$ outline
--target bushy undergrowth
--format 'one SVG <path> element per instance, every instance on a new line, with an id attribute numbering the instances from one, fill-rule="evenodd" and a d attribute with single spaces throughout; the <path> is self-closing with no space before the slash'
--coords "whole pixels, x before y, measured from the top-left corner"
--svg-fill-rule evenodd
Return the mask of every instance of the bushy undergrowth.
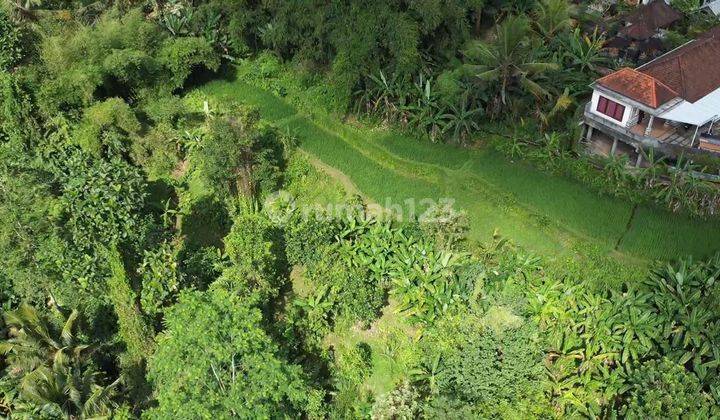
<path id="1" fill-rule="evenodd" d="M 311 228 L 286 230 L 288 243 L 308 243 L 297 239 L 307 235 L 321 251 L 307 253 L 323 256 L 317 261 L 306 260 L 302 278 L 311 285 L 309 295 L 297 298 L 298 312 L 293 312 L 292 325 L 310 348 L 323 347 L 323 340 L 349 318 L 366 326 L 381 323 L 373 298 L 355 294 L 351 273 L 361 269 L 364 274 L 356 277 L 367 291 L 375 290 L 379 299 L 388 296 L 394 308 L 424 331 L 409 352 L 422 355 L 418 361 L 390 358 L 397 363 L 409 363 L 396 391 L 379 397 L 372 414 L 379 418 L 388 413 L 409 411 L 433 417 L 438 415 L 543 417 L 560 415 L 609 416 L 616 414 L 650 415 L 657 410 L 694 410 L 699 413 L 715 413 L 717 369 L 715 342 L 720 332 L 716 331 L 716 276 L 720 273 L 719 256 L 705 262 L 660 266 L 643 282 L 605 286 L 577 279 L 574 272 L 545 271 L 542 260 L 516 249 L 503 240 L 467 257 L 462 264 L 451 263 L 453 257 L 440 261 L 436 272 L 431 250 L 419 251 L 425 241 L 413 236 L 413 228 L 394 228 L 373 222 L 368 230 L 365 217 L 335 220 L 336 232 L 354 232 L 353 236 L 325 234 L 322 242 Z M 685 375 L 693 386 L 683 402 L 673 400 L 675 378 L 668 375 Z M 342 385 L 358 392 L 370 379 L 367 365 L 360 376 Z M 642 381 L 658 381 L 658 403 L 638 387 Z M 365 398 L 353 405 L 345 400 L 334 400 L 344 410 L 368 410 Z M 403 351 L 380 350 L 389 343 L 379 342 L 370 351 L 388 351 L 396 355 Z M 394 237 L 400 239 L 391 246 L 382 246 Z M 414 269 L 422 267 L 424 275 L 417 277 Z M 357 311 L 358 305 L 371 311 L 366 314 Z M 451 250 L 449 255 L 462 256 L 462 251 Z M 406 248 L 417 256 L 404 254 Z M 424 262 L 410 263 L 419 257 Z"/>

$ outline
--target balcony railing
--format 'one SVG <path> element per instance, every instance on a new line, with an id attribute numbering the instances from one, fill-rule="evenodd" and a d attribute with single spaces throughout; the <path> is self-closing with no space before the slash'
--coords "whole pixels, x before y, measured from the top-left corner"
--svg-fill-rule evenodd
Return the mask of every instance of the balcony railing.
<path id="1" fill-rule="evenodd" d="M 671 137 L 666 137 L 666 142 L 656 138 L 644 135 L 632 130 L 632 127 L 625 127 L 607 120 L 595 114 L 591 110 L 591 104 L 587 103 L 585 107 L 584 114 L 585 123 L 608 134 L 613 137 L 633 146 L 645 149 L 652 149 L 674 157 L 684 154 L 691 154 L 702 153 L 704 152 L 692 146 L 692 139 L 682 139 L 685 141 L 670 141 Z"/>

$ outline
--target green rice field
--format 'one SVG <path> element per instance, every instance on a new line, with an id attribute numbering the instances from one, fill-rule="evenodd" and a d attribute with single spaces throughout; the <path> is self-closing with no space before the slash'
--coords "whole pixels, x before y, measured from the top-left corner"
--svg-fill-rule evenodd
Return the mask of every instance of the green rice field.
<path id="1" fill-rule="evenodd" d="M 297 136 L 303 150 L 346 175 L 367 198 L 381 205 L 404 205 L 410 200 L 414 201 L 416 212 L 420 212 L 429 200 L 452 199 L 458 208 L 467 212 L 471 227 L 470 238 L 484 242 L 497 233 L 534 252 L 544 255 L 570 255 L 588 250 L 605 255 L 613 255 L 632 261 L 671 259 L 689 255 L 702 258 L 720 250 L 720 224 L 716 221 L 701 221 L 648 206 L 633 207 L 632 203 L 601 195 L 576 181 L 543 172 L 527 164 L 509 161 L 506 157 L 489 150 L 470 150 L 409 137 L 390 130 L 345 123 L 323 113 L 297 109 L 286 100 L 265 90 L 239 80 L 212 82 L 200 88 L 201 92 L 215 99 L 231 99 L 256 106 L 264 117 Z"/>

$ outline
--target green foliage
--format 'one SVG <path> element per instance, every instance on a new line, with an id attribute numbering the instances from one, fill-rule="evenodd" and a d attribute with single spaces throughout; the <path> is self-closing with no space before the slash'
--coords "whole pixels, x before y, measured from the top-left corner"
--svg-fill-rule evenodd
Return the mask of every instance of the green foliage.
<path id="1" fill-rule="evenodd" d="M 545 38 L 550 40 L 559 33 L 561 33 L 570 28 L 572 24 L 571 16 L 574 11 L 567 0 L 544 0 L 539 2 L 538 6 L 534 14 L 534 23 L 538 32 Z"/>
<path id="2" fill-rule="evenodd" d="M 633 201 L 600 195 L 596 186 L 602 180 L 589 157 L 575 157 L 567 152 L 564 159 L 549 159 L 544 152 L 532 159 L 540 168 L 514 162 L 518 155 L 508 159 L 488 148 L 462 149 L 419 141 L 416 136 L 403 135 L 395 131 L 342 122 L 310 104 L 313 90 L 299 92 L 286 82 L 294 73 L 286 67 L 281 76 L 249 86 L 247 81 L 215 82 L 204 87 L 198 96 L 217 100 L 241 93 L 244 101 L 261 109 L 264 116 L 287 128 L 301 140 L 303 149 L 334 168 L 340 168 L 367 197 L 382 204 L 390 196 L 395 204 L 410 198 L 452 197 L 467 211 L 471 226 L 470 236 L 476 239 L 489 238 L 497 230 L 525 248 L 548 255 L 574 253 L 580 247 L 584 254 L 604 254 L 615 247 L 620 236 L 625 236 L 617 249 L 620 253 L 643 259 L 669 259 L 688 254 L 704 256 L 720 247 L 720 236 L 703 234 L 714 229 L 713 221 L 694 220 L 646 205 L 638 206 L 638 215 L 627 229 Z M 516 139 L 520 134 L 524 149 L 533 149 L 524 143 L 540 144 L 537 124 L 515 124 L 510 125 L 519 129 L 508 132 L 499 123 L 483 131 L 483 137 L 499 144 L 511 145 L 507 138 L 493 133 L 495 129 Z M 257 86 L 267 85 L 291 86 L 287 101 Z M 251 62 L 238 68 L 242 75 L 258 70 Z M 299 114 L 298 109 L 311 109 L 314 116 Z M 562 145 L 577 139 L 562 136 Z M 587 218 L 588 209 L 592 209 L 593 217 Z M 674 237 L 674 241 L 665 241 L 664 237 Z M 290 103 L 301 104 L 299 108 L 292 107 Z M 553 165 L 561 161 L 569 166 Z"/>
<path id="3" fill-rule="evenodd" d="M 118 159 L 107 161 L 90 158 L 82 153 L 70 153 L 64 162 L 65 168 L 60 177 L 62 188 L 59 204 L 68 238 L 80 249 L 84 249 L 96 243 L 110 243 L 130 239 L 140 224 L 140 211 L 144 205 L 146 194 L 144 177 L 136 168 Z"/>
<path id="4" fill-rule="evenodd" d="M 276 346 L 261 328 L 262 316 L 259 310 L 250 307 L 238 295 L 219 289 L 206 292 L 182 292 L 178 303 L 167 311 L 165 321 L 167 329 L 160 336 L 157 350 L 149 365 L 149 377 L 154 385 L 159 406 L 148 413 L 152 417 L 186 418 L 223 416 L 229 414 L 240 417 L 296 417 L 304 412 L 312 390 L 306 384 L 300 368 L 279 358 Z"/>
<path id="5" fill-rule="evenodd" d="M 440 354 L 440 366 L 436 375 L 438 392 L 476 406 L 484 416 L 525 416 L 542 413 L 543 356 L 541 339 L 537 328 L 533 323 L 514 314 L 507 307 L 493 307 L 480 319 L 470 317 L 459 324 L 456 329 L 450 328 L 441 332 L 442 341 L 435 343 L 436 349 L 430 343 L 428 357 L 433 358 Z"/>
<path id="6" fill-rule="evenodd" d="M 183 273 L 179 270 L 177 246 L 168 242 L 163 242 L 157 249 L 145 251 L 143 259 L 137 270 L 142 282 L 140 301 L 143 312 L 147 314 L 156 314 L 162 311 L 164 307 L 169 305 L 183 284 Z"/>
<path id="7" fill-rule="evenodd" d="M 106 14 L 95 25 L 77 28 L 69 24 L 44 39 L 40 48 L 40 55 L 46 74 L 40 89 L 40 107 L 49 117 L 59 111 L 69 111 L 91 104 L 97 92 L 104 96 L 126 96 L 130 93 L 138 93 L 143 89 L 148 89 L 161 82 L 164 74 L 151 57 L 155 55 L 163 35 L 155 25 L 145 19 L 139 11 L 133 11 L 120 19 L 112 14 Z"/>
<path id="8" fill-rule="evenodd" d="M 108 261 L 110 266 L 111 276 L 107 281 L 109 298 L 112 303 L 117 316 L 119 327 L 119 335 L 125 344 L 128 358 L 135 363 L 145 359 L 153 353 L 155 346 L 153 338 L 154 332 L 145 318 L 137 303 L 138 299 L 136 294 L 132 288 L 120 253 L 114 248 L 108 251 Z"/>
<path id="9" fill-rule="evenodd" d="M 277 227 L 262 213 L 249 210 L 244 210 L 233 219 L 233 225 L 229 233 L 224 240 L 226 253 L 230 264 L 215 284 L 246 297 L 255 302 L 264 302 L 273 297 L 277 296 L 287 274 L 286 261 L 282 250 L 281 233 Z"/>
<path id="10" fill-rule="evenodd" d="M 350 215 L 345 222 L 339 235 L 339 248 L 335 251 L 345 269 L 332 269 L 333 265 L 332 258 L 324 258 L 326 268 L 330 272 L 325 275 L 326 279 L 337 280 L 331 284 L 340 308 L 338 312 L 350 315 L 354 318 L 369 322 L 377 317 L 386 299 L 395 254 L 404 242 L 409 242 L 402 228 L 395 227 L 391 223 L 377 220 L 362 213 L 358 215 Z"/>
<path id="11" fill-rule="evenodd" d="M 165 123 L 159 123 L 143 136 L 139 136 L 133 139 L 130 152 L 130 156 L 133 162 L 145 169 L 150 179 L 168 179 L 172 177 L 173 173 L 178 167 L 180 160 L 179 145 L 181 142 L 178 131 L 174 129 Z"/>
<path id="12" fill-rule="evenodd" d="M 423 55 L 427 50 L 433 59 L 444 60 L 452 56 L 469 36 L 470 26 L 467 16 L 479 10 L 480 4 L 476 1 L 444 2 L 436 0 L 405 5 L 393 2 L 372 1 L 359 5 L 334 0 L 329 7 L 316 7 L 312 2 L 298 3 L 276 3 L 267 8 L 274 17 L 269 23 L 260 27 L 259 36 L 265 45 L 282 54 L 293 54 L 298 57 L 321 63 L 330 63 L 331 73 L 331 89 L 330 93 L 339 108 L 346 108 L 351 94 L 362 77 L 382 70 L 388 73 L 415 74 L 424 67 Z"/>
<path id="13" fill-rule="evenodd" d="M 537 82 L 538 78 L 551 71 L 559 68 L 558 63 L 536 61 L 537 53 L 532 44 L 531 40 L 529 19 L 521 16 L 510 16 L 497 26 L 494 38 L 492 43 L 473 41 L 465 52 L 466 59 L 465 71 L 477 78 L 481 83 L 490 83 L 494 87 L 496 98 L 491 108 L 495 115 L 501 111 L 516 108 L 511 102 L 522 93 L 529 93 L 539 100 L 548 97 L 550 93 Z"/>
<path id="14" fill-rule="evenodd" d="M 10 330 L 10 338 L 0 341 L 0 353 L 6 355 L 6 373 L 9 379 L 20 391 L 8 409 L 12 416 L 33 418 L 37 417 L 50 418 L 92 417 L 109 415 L 115 404 L 113 399 L 117 392 L 119 380 L 109 384 L 94 365 L 92 356 L 97 350 L 97 346 L 84 340 L 79 328 L 80 314 L 76 309 L 70 312 L 55 306 L 60 322 L 56 325 L 30 305 L 23 304 L 18 309 L 4 313 L 4 319 Z"/>
<path id="15" fill-rule="evenodd" d="M 17 75 L 0 71 L 0 140 L 4 141 L 8 140 L 13 142 L 18 146 L 31 147 L 36 145 L 39 141 L 41 136 L 40 126 L 35 114 L 34 104 L 32 98 L 29 87 L 25 85 L 24 81 Z"/>
<path id="16" fill-rule="evenodd" d="M 0 145 L 0 212 L 0 251 L 4 256 L 4 261 L 0 269 L 0 283 L 3 287 L 0 293 L 0 304 L 4 302 L 22 300 L 33 303 L 38 303 L 44 300 L 47 292 L 46 288 L 51 281 L 42 268 L 37 253 L 53 231 L 51 218 L 55 202 L 48 184 L 49 176 L 27 161 L 23 152 L 12 148 L 10 144 Z"/>
<path id="17" fill-rule="evenodd" d="M 21 59 L 23 51 L 21 43 L 21 34 L 20 30 L 11 20 L 7 13 L 4 9 L 0 9 L 0 71 L 12 69 L 11 68 Z"/>
<path id="18" fill-rule="evenodd" d="M 330 418 L 367 418 L 371 407 L 368 400 L 367 392 L 363 390 L 363 384 L 370 375 L 372 368 L 372 350 L 367 343 L 361 342 L 357 343 L 344 343 L 337 348 L 331 368 L 335 374 L 336 379 L 333 385 L 337 391 L 330 411 Z"/>
<path id="19" fill-rule="evenodd" d="M 40 89 L 40 106 L 48 117 L 60 111 L 73 111 L 90 105 L 96 98 L 157 96 L 158 93 L 167 94 L 182 87 L 195 68 L 203 67 L 213 70 L 219 69 L 220 59 L 208 41 L 201 37 L 171 38 L 155 24 L 145 18 L 139 10 L 133 10 L 122 16 L 118 16 L 114 13 L 105 13 L 95 25 L 78 27 L 71 25 L 56 30 L 44 39 L 39 50 L 45 73 Z"/>
<path id="20" fill-rule="evenodd" d="M 242 196 L 249 200 L 259 198 L 278 189 L 281 179 L 281 172 L 285 166 L 284 147 L 281 137 L 276 130 L 260 123 L 259 112 L 251 109 L 240 109 L 236 114 L 225 117 L 220 117 L 210 120 L 210 135 L 199 151 L 198 158 L 201 162 L 203 173 L 209 184 L 221 191 Z"/>
<path id="21" fill-rule="evenodd" d="M 720 415 L 720 409 L 715 401 L 708 395 L 703 390 L 699 380 L 694 374 L 688 372 L 681 366 L 667 359 L 652 360 L 645 363 L 631 375 L 629 397 L 628 401 L 621 411 L 622 415 L 629 419 L 650 418 L 666 418 L 670 419 L 691 418 L 711 418 Z"/>
<path id="22" fill-rule="evenodd" d="M 720 254 L 705 262 L 682 261 L 675 265 L 669 265 L 655 271 L 648 283 L 651 288 L 653 308 L 661 324 L 659 331 L 659 345 L 661 354 L 681 365 L 691 366 L 692 370 L 704 385 L 713 382 L 720 374 L 720 285 L 717 281 L 720 277 Z"/>
<path id="23" fill-rule="evenodd" d="M 572 177 L 600 192 L 635 203 L 650 203 L 671 212 L 689 215 L 701 219 L 712 219 L 720 207 L 720 193 L 713 182 L 700 179 L 695 172 L 703 172 L 701 166 L 682 156 L 672 165 L 651 151 L 643 153 L 643 160 L 646 166 L 634 171 L 628 170 L 628 157 L 623 155 L 599 160 L 597 156 L 578 155 L 565 151 L 562 145 L 574 142 L 569 135 L 554 131 L 546 134 L 544 138 L 538 136 L 536 126 L 521 127 L 512 134 L 513 139 L 510 143 L 504 139 L 501 143 L 495 143 L 496 149 L 514 159 L 519 157 L 530 161 L 534 164 L 550 171 Z"/>
<path id="24" fill-rule="evenodd" d="M 323 252 L 321 247 L 318 256 L 320 260 L 309 267 L 306 276 L 312 283 L 319 286 L 313 296 L 314 300 L 300 301 L 299 303 L 306 307 L 308 312 L 322 308 L 318 306 L 326 304 L 325 312 L 337 315 L 344 315 L 350 318 L 359 320 L 367 324 L 377 317 L 386 300 L 386 291 L 381 279 L 376 278 L 373 273 L 358 265 L 357 260 L 353 263 L 348 255 L 341 256 L 333 252 Z M 342 260 L 336 260 L 339 256 Z"/>
<path id="25" fill-rule="evenodd" d="M 420 227 L 425 234 L 432 238 L 441 249 L 454 249 L 461 245 L 466 238 L 467 233 L 469 229 L 466 212 L 456 211 L 450 203 L 442 203 L 430 207 L 419 219 Z"/>
<path id="26" fill-rule="evenodd" d="M 319 263 L 324 254 L 323 247 L 333 242 L 336 235 L 340 234 L 340 226 L 334 220 L 319 213 L 310 213 L 306 214 L 301 211 L 294 211 L 284 226 L 285 250 L 287 257 L 289 263 L 295 265 L 310 265 L 314 263 Z"/>
<path id="27" fill-rule="evenodd" d="M 75 141 L 89 154 L 96 156 L 119 156 L 129 150 L 129 137 L 138 134 L 141 127 L 139 122 L 130 106 L 119 98 L 111 98 L 101 102 L 97 103 L 85 109 L 83 118 L 75 135 Z"/>
<path id="28" fill-rule="evenodd" d="M 643 284 L 643 268 L 606 256 L 631 249 L 642 256 L 674 256 L 677 250 L 705 253 L 716 244 L 712 224 L 686 223 L 632 204 L 648 199 L 698 214 L 717 211 L 718 192 L 689 175 L 701 162 L 681 162 L 682 172 L 655 165 L 628 175 L 621 161 L 610 161 L 598 172 L 568 150 L 577 133 L 562 135 L 603 60 L 603 35 L 582 32 L 584 17 L 564 0 L 524 1 L 319 2 L 181 1 L 134 5 L 10 3 L 22 25 L 23 51 L 18 51 L 18 28 L 0 15 L 0 210 L 0 306 L 10 309 L 22 299 L 45 305 L 48 290 L 62 302 L 82 303 L 91 330 L 77 332 L 78 311 L 48 322 L 25 306 L 11 312 L 1 334 L 0 414 L 15 417 L 117 417 L 404 418 L 660 417 L 686 414 L 712 417 L 718 400 L 718 258 L 697 264 L 687 261 L 659 269 Z M 514 128 L 504 149 L 513 157 L 529 157 L 544 169 L 576 177 L 628 202 L 608 199 L 562 178 L 504 161 L 491 150 L 454 149 L 417 141 L 395 132 L 339 122 L 332 114 L 345 112 L 351 95 L 360 111 L 443 142 L 473 143 L 486 114 Z M 360 202 L 349 202 L 340 217 L 302 207 L 345 199 L 340 184 L 370 200 L 414 198 L 423 218 L 402 224 L 370 217 Z M 333 184 L 300 164 L 287 172 L 287 158 L 296 134 L 313 162 L 348 172 Z M 488 237 L 498 228 L 543 252 L 561 255 L 548 264 L 499 240 L 479 248 L 466 241 L 471 221 L 473 240 Z M 239 83 L 213 82 L 185 96 L 183 90 L 222 70 L 237 71 Z M 235 105 L 237 99 L 257 104 L 279 129 L 261 120 L 258 112 Z M 453 196 L 468 213 L 425 202 Z M 709 23 L 693 13 L 682 37 Z M 252 51 L 261 58 L 221 66 Z M 107 342 L 100 353 L 83 343 Z M 292 194 L 270 195 L 284 185 Z"/>
<path id="29" fill-rule="evenodd" d="M 213 71 L 218 71 L 220 64 L 220 57 L 214 50 L 212 46 L 205 38 L 199 37 L 188 37 L 184 38 L 169 38 L 162 45 L 158 53 L 158 62 L 170 71 L 170 86 L 175 89 L 182 87 L 185 81 L 191 73 L 194 68 L 201 66 Z"/>
<path id="30" fill-rule="evenodd" d="M 400 419 L 409 419 L 418 418 L 420 409 L 419 396 L 416 390 L 408 383 L 404 382 L 393 391 L 380 397 L 375 402 L 372 409 L 372 418 L 375 420 Z"/>
<path id="31" fill-rule="evenodd" d="M 701 0 L 672 0 L 671 3 L 673 7 L 682 12 L 686 14 L 692 14 L 700 12 L 700 7 L 705 3 Z"/>
<path id="32" fill-rule="evenodd" d="M 145 103 L 142 104 L 142 109 L 155 124 L 166 124 L 174 126 L 184 119 L 188 112 L 188 110 L 185 104 L 181 98 L 177 96 L 163 96 L 155 98 L 148 98 Z"/>
<path id="33" fill-rule="evenodd" d="M 465 300 L 469 291 L 468 286 L 460 282 L 458 276 L 458 270 L 470 261 L 466 254 L 437 249 L 433 244 L 425 242 L 417 242 L 399 250 L 398 255 L 392 270 L 392 280 L 393 286 L 390 291 L 391 295 L 398 299 L 399 309 L 405 312 L 412 320 L 423 323 L 431 324 L 445 313 L 455 308 Z"/>

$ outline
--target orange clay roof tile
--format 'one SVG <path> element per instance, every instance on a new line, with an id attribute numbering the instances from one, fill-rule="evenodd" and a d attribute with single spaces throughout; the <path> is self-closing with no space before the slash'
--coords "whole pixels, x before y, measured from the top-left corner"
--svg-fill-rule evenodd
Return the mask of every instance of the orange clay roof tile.
<path id="1" fill-rule="evenodd" d="M 597 84 L 645 105 L 652 108 L 657 108 L 662 105 L 679 96 L 675 91 L 663 83 L 653 77 L 630 68 L 623 68 L 598 80 Z"/>

